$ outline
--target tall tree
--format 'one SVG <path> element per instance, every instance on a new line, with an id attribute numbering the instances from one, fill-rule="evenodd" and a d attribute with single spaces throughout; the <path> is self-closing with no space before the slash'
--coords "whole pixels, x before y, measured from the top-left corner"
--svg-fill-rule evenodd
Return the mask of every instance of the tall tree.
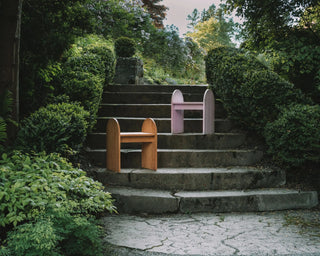
<path id="1" fill-rule="evenodd" d="M 13 120 L 18 121 L 19 119 L 19 60 L 20 38 L 21 11 L 22 7 L 22 0 L 1 0 L 0 3 L 0 72 L 0 95 L 2 96 L 7 92 L 5 91 L 10 91 L 13 98 L 14 105 L 12 115 Z M 14 128 L 9 126 L 8 131 L 9 138 L 14 135 Z"/>
<path id="2" fill-rule="evenodd" d="M 254 50 L 264 54 L 270 63 L 272 68 L 279 74 L 313 98 L 315 102 L 320 103 L 320 73 L 319 69 L 320 63 L 320 0 L 267 0 L 263 1 L 249 0 L 227 0 L 227 9 L 236 11 L 238 15 L 245 18 L 243 29 L 244 47 L 250 50 Z"/>
<path id="3" fill-rule="evenodd" d="M 166 12 L 168 9 L 169 8 L 163 5 L 161 5 L 157 4 L 163 0 L 142 0 L 143 4 L 143 7 L 145 7 L 153 20 L 154 24 L 157 28 L 162 28 L 164 27 L 163 22 L 166 16 Z"/>
<path id="4" fill-rule="evenodd" d="M 185 35 L 191 38 L 207 51 L 213 48 L 224 45 L 229 46 L 234 46 L 231 40 L 231 37 L 234 33 L 235 24 L 232 19 L 226 19 L 222 8 L 216 9 L 214 4 L 210 6 L 208 10 L 203 10 L 200 17 L 195 15 L 199 12 L 194 10 L 192 14 L 188 16 L 194 24 L 193 32 L 189 32 Z M 194 22 L 196 17 L 198 17 L 197 22 Z M 189 23 L 190 25 L 193 23 Z"/>

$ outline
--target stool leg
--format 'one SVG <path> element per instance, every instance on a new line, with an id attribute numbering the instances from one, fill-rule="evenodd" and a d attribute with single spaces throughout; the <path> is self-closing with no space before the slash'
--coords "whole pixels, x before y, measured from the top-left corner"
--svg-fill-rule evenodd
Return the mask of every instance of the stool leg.
<path id="1" fill-rule="evenodd" d="M 171 100 L 171 133 L 183 133 L 184 131 L 184 110 L 176 110 L 175 107 L 175 103 L 183 103 L 184 101 L 183 95 L 181 91 L 177 89 L 173 92 Z"/>
<path id="2" fill-rule="evenodd" d="M 156 171 L 157 169 L 157 141 L 155 140 L 156 141 L 142 143 L 142 149 L 141 162 L 142 168 L 144 168 L 154 170 Z"/>
<path id="3" fill-rule="evenodd" d="M 108 121 L 107 128 L 107 136 L 106 149 L 107 151 L 106 155 L 107 169 L 116 172 L 120 172 L 121 166 L 121 155 L 120 151 L 121 147 L 120 136 L 120 128 L 119 124 L 117 120 L 113 118 Z"/>
<path id="4" fill-rule="evenodd" d="M 142 168 L 150 169 L 156 171 L 157 169 L 157 128 L 156 124 L 153 119 L 149 118 L 147 118 L 143 123 L 141 131 L 143 132 L 150 133 L 154 134 L 150 142 L 146 142 L 142 143 L 141 164 Z"/>
<path id="5" fill-rule="evenodd" d="M 207 89 L 204 95 L 203 104 L 203 134 L 213 134 L 214 132 L 215 127 L 214 126 L 215 112 L 214 107 L 215 109 L 214 96 L 212 90 Z"/>

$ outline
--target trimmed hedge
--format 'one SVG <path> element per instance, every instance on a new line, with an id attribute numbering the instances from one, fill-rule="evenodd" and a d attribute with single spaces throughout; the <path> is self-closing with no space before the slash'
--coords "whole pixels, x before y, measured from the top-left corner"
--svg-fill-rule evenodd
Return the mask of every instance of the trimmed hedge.
<path id="1" fill-rule="evenodd" d="M 244 126 L 262 133 L 266 123 L 276 119 L 281 108 L 286 105 L 297 102 L 304 103 L 308 101 L 299 90 L 295 89 L 293 85 L 283 79 L 275 73 L 270 70 L 256 59 L 254 55 L 234 48 L 221 47 L 221 48 L 212 49 L 208 54 L 206 58 L 206 69 L 207 81 L 212 87 L 217 96 L 221 98 L 228 113 L 231 118 L 237 121 Z"/>
<path id="2" fill-rule="evenodd" d="M 318 106 L 308 106 L 312 103 L 311 99 L 307 98 L 301 91 L 259 62 L 255 56 L 247 52 L 232 48 L 222 47 L 210 50 L 206 58 L 206 71 L 207 79 L 217 96 L 221 98 L 230 117 L 247 128 L 255 131 L 259 134 L 265 137 L 271 155 L 287 168 L 301 165 L 308 162 L 319 162 L 319 149 L 320 139 L 319 122 L 320 118 Z"/>
<path id="3" fill-rule="evenodd" d="M 18 133 L 16 142 L 18 147 L 26 151 L 31 151 L 40 152 L 44 151 L 48 153 L 55 152 L 66 154 L 71 149 L 74 151 L 78 151 L 82 146 L 87 134 L 88 126 L 89 112 L 85 111 L 82 107 L 77 104 L 63 103 L 57 104 L 50 104 L 39 109 L 21 122 L 21 128 Z"/>
<path id="4" fill-rule="evenodd" d="M 61 93 L 68 96 L 70 100 L 74 102 L 78 102 L 85 110 L 89 111 L 90 115 L 89 122 L 89 130 L 91 130 L 95 124 L 96 120 L 96 116 L 98 111 L 102 96 L 103 90 L 103 80 L 98 76 L 92 75 L 91 73 L 79 71 L 68 70 L 64 72 L 63 77 L 62 75 L 63 82 L 61 85 Z"/>
<path id="5" fill-rule="evenodd" d="M 71 101 L 79 102 L 84 108 L 86 110 L 90 112 L 89 127 L 90 131 L 96 123 L 96 116 L 102 96 L 104 85 L 110 83 L 113 79 L 115 68 L 115 57 L 111 43 L 103 38 L 96 35 L 89 35 L 77 39 L 75 44 L 64 53 L 62 67 L 62 71 L 58 79 L 58 93 L 68 95 Z"/>
<path id="6" fill-rule="evenodd" d="M 113 51 L 113 47 L 112 43 L 106 40 L 102 37 L 97 35 L 87 35 L 87 36 L 78 38 L 74 44 L 64 54 L 63 58 L 64 60 L 63 65 L 63 69 L 75 71 L 81 71 L 91 73 L 91 74 L 100 76 L 103 80 L 103 84 L 107 84 L 111 82 L 113 78 L 115 70 L 115 55 Z"/>
<path id="7" fill-rule="evenodd" d="M 116 56 L 119 57 L 131 57 L 135 54 L 136 50 L 136 45 L 134 40 L 130 38 L 126 37 L 121 37 L 117 39 L 116 39 L 114 44 Z"/>
<path id="8" fill-rule="evenodd" d="M 300 166 L 309 162 L 320 162 L 320 131 L 319 127 L 320 117 L 320 105 L 313 106 L 305 105 L 293 105 L 282 110 L 278 119 L 273 122 L 266 125 L 264 132 L 264 136 L 269 147 L 269 151 L 280 163 L 291 166 Z"/>

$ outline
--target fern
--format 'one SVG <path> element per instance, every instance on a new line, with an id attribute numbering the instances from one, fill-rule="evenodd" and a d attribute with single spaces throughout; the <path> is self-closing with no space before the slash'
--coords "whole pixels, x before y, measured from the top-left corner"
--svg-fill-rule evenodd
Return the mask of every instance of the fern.
<path id="1" fill-rule="evenodd" d="M 1 95 L 0 96 L 0 116 L 4 118 L 4 119 L 8 119 L 11 117 L 10 115 L 12 111 L 13 102 L 12 95 L 11 91 L 7 90 Z"/>
<path id="2" fill-rule="evenodd" d="M 7 137 L 6 130 L 6 124 L 5 120 L 1 117 L 0 118 L 0 143 L 4 142 L 5 141 Z"/>

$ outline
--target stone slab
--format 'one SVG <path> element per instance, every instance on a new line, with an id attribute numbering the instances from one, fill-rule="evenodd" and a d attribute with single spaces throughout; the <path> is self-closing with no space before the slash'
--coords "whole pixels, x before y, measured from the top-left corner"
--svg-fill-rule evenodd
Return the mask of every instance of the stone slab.
<path id="1" fill-rule="evenodd" d="M 303 209 L 315 207 L 318 203 L 318 196 L 316 191 L 300 191 L 284 189 L 265 189 L 242 191 L 238 190 L 220 191 L 184 191 L 173 193 L 169 191 L 145 189 L 137 189 L 126 187 L 111 187 L 107 186 L 106 190 L 111 193 L 116 200 L 116 205 L 121 213 L 154 213 L 161 214 L 171 212 L 191 213 L 204 212 L 212 212 L 216 213 L 231 212 L 249 212 L 268 211 L 294 209 Z"/>
<path id="2" fill-rule="evenodd" d="M 236 191 L 210 191 L 206 192 L 202 191 L 192 192 L 179 192 L 174 195 L 180 199 L 180 211 L 185 213 L 190 212 L 239 212 L 264 211 L 285 210 L 290 209 L 311 208 L 318 205 L 318 199 L 317 192 L 313 191 L 301 191 L 285 189 L 262 189 L 260 190 Z"/>
<path id="3" fill-rule="evenodd" d="M 216 214 L 211 213 L 197 214 L 182 214 L 159 216 L 150 216 L 114 215 L 103 218 L 105 230 L 105 241 L 112 245 L 106 255 L 131 256 L 175 256 L 179 255 L 198 256 L 229 256 L 233 255 L 252 256 L 320 256 L 320 214 L 319 210 L 301 210 L 297 211 L 263 212 L 259 213 L 238 213 Z M 297 216 L 303 219 L 309 219 L 315 226 L 303 227 L 289 224 L 286 220 Z"/>
<path id="4" fill-rule="evenodd" d="M 122 169 L 120 173 L 109 171 L 104 168 L 92 168 L 91 173 L 93 173 L 96 178 L 106 186 L 126 186 L 136 188 L 148 188 L 174 191 L 189 190 L 193 191 L 214 190 L 247 189 L 264 188 L 271 187 L 275 188 L 285 184 L 285 172 L 269 169 L 265 169 L 250 167 L 233 167 L 223 168 L 219 167 L 217 168 L 160 168 L 156 171 L 141 169 Z"/>
<path id="5" fill-rule="evenodd" d="M 187 168 L 220 167 L 223 166 L 251 166 L 257 164 L 261 159 L 263 155 L 263 152 L 258 150 L 205 150 L 180 149 L 176 150 L 158 149 L 158 168 L 178 168 L 182 167 Z M 121 164 L 122 168 L 141 168 L 141 149 L 123 149 L 121 152 Z M 106 167 L 106 149 L 94 149 L 96 150 L 87 149 L 86 153 L 92 164 L 98 167 Z"/>

